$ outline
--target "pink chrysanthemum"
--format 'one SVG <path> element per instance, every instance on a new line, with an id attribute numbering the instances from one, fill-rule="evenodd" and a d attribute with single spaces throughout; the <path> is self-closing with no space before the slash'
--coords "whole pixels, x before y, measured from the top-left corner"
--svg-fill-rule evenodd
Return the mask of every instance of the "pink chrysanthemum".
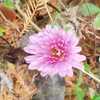
<path id="1" fill-rule="evenodd" d="M 42 76 L 48 75 L 52 76 L 53 75 L 58 74 L 63 77 L 67 75 L 69 76 L 73 76 L 73 72 L 72 67 L 80 69 L 80 70 L 83 69 L 82 61 L 84 61 L 86 59 L 85 56 L 79 54 L 80 50 L 81 52 L 81 47 L 77 46 L 79 41 L 79 40 L 76 36 L 76 35 L 70 32 L 65 32 L 63 29 L 49 26 L 47 26 L 47 27 L 37 34 L 33 35 L 29 37 L 29 43 L 24 49 L 26 52 L 30 54 L 29 56 L 25 57 L 26 62 L 29 63 L 28 69 L 29 68 L 31 70 L 37 69 L 36 70 L 40 71 Z"/>

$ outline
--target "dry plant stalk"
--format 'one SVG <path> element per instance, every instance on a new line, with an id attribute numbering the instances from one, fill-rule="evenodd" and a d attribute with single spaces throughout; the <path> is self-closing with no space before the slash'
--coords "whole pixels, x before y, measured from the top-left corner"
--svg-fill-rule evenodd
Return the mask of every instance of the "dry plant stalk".
<path id="1" fill-rule="evenodd" d="M 11 10 L 7 8 L 5 8 L 9 10 L 7 11 L 10 11 L 10 16 L 8 17 L 12 17 L 11 13 L 15 12 L 14 13 L 15 15 L 13 16 L 17 16 L 15 17 L 17 18 L 12 21 L 7 18 L 7 16 L 5 16 L 4 12 L 0 11 L 0 17 L 3 21 L 3 26 L 5 27 L 6 31 L 4 37 L 6 39 L 10 42 L 8 43 L 11 43 L 12 46 L 16 47 L 18 46 L 16 42 L 23 36 L 23 34 L 29 31 L 33 28 L 38 31 L 41 31 L 40 27 L 35 23 L 35 19 L 37 15 L 37 13 L 38 13 L 43 16 L 46 14 L 47 16 L 47 13 L 49 17 L 52 22 L 53 22 L 52 15 L 51 17 L 51 13 L 53 10 L 51 6 L 51 10 L 49 6 L 48 8 L 48 2 L 52 4 L 52 3 L 56 3 L 56 0 L 55 1 L 51 0 L 24 0 L 24 1 L 23 5 L 21 1 L 20 4 L 15 4 L 15 9 L 17 10 L 17 14 L 14 10 Z"/>
<path id="2" fill-rule="evenodd" d="M 42 9 L 46 9 L 47 12 L 50 18 L 51 19 L 52 19 L 51 15 L 47 6 L 47 4 L 48 0 L 25 0 L 25 7 L 23 9 L 19 7 L 21 6 L 17 5 L 16 4 L 16 8 L 19 13 L 22 17 L 21 20 L 22 18 L 24 28 L 22 30 L 20 34 L 20 38 L 23 34 L 23 33 L 29 31 L 30 27 L 33 26 L 37 31 L 41 31 L 41 29 L 39 28 L 40 27 L 35 24 L 33 19 L 37 11 L 38 12 L 42 10 Z"/>
<path id="3" fill-rule="evenodd" d="M 2 94 L 1 96 L 0 94 L 0 100 L 31 100 L 31 99 L 34 93 L 35 95 L 37 91 L 36 85 L 35 87 L 35 84 L 32 83 L 32 79 L 28 71 L 26 71 L 27 69 L 25 65 L 18 66 L 21 67 L 21 71 L 19 68 L 18 72 L 15 68 L 15 65 L 9 64 L 7 65 L 12 68 L 9 68 L 6 72 L 8 76 L 12 78 L 14 85 L 13 84 L 13 89 L 12 93 L 8 93 L 9 89 L 8 91 L 7 87 L 4 88 Z"/>

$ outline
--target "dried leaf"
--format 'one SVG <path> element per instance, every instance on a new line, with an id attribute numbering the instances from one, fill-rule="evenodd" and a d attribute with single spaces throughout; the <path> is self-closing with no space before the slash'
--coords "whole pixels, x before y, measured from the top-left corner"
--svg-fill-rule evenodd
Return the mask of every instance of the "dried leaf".
<path id="1" fill-rule="evenodd" d="M 17 20 L 16 19 L 16 14 L 14 10 L 10 9 L 5 6 L 1 4 L 0 5 L 0 11 L 6 18 L 7 19 L 11 21 Z"/>

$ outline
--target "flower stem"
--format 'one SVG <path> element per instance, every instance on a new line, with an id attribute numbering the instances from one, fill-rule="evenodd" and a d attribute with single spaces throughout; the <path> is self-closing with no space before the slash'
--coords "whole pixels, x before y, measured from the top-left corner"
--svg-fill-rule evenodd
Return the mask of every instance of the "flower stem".
<path id="1" fill-rule="evenodd" d="M 93 75 L 93 74 L 88 72 L 84 70 L 81 70 L 81 71 L 89 76 L 99 83 L 100 83 L 100 79 L 99 79 Z"/>

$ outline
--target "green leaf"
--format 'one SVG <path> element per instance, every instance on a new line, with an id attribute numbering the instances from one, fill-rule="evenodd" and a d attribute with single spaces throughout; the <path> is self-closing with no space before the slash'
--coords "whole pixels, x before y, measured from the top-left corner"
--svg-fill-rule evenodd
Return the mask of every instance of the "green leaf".
<path id="1" fill-rule="evenodd" d="M 5 31 L 7 31 L 2 27 L 0 27 L 0 36 L 3 36 Z"/>
<path id="2" fill-rule="evenodd" d="M 94 28 L 99 29 L 100 29 L 100 14 L 98 14 L 94 20 L 93 23 Z"/>
<path id="3" fill-rule="evenodd" d="M 84 64 L 84 70 L 88 72 L 90 72 L 90 68 L 89 64 L 85 63 Z"/>
<path id="4" fill-rule="evenodd" d="M 79 86 L 82 84 L 83 80 L 82 76 L 82 72 L 80 71 L 78 80 L 77 81 L 76 85 Z"/>
<path id="5" fill-rule="evenodd" d="M 0 32 L 5 32 L 6 31 L 5 28 L 1 27 L 0 28 Z"/>
<path id="6" fill-rule="evenodd" d="M 2 32 L 0 32 L 0 36 L 3 36 L 5 34 Z"/>
<path id="7" fill-rule="evenodd" d="M 76 86 L 75 89 L 76 100 L 84 100 L 85 92 L 78 86 Z"/>
<path id="8" fill-rule="evenodd" d="M 14 8 L 14 5 L 13 0 L 4 0 L 4 5 L 9 8 L 12 9 Z"/>
<path id="9" fill-rule="evenodd" d="M 81 14 L 85 16 L 89 16 L 94 15 L 100 13 L 100 8 L 95 5 L 91 3 L 84 3 L 81 7 L 80 5 L 80 10 L 79 10 Z"/>
<path id="10" fill-rule="evenodd" d="M 100 95 L 95 95 L 92 100 L 100 100 Z"/>

